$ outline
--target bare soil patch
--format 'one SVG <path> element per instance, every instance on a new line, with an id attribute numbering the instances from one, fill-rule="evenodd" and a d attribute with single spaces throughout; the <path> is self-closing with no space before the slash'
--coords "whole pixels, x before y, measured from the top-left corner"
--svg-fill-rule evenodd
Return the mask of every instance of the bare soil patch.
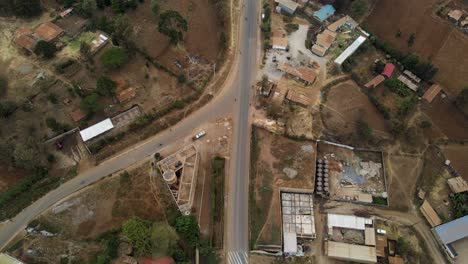
<path id="1" fill-rule="evenodd" d="M 323 119 L 328 132 L 334 135 L 338 135 L 343 136 L 351 134 L 356 131 L 356 123 L 361 119 L 369 124 L 375 135 L 389 137 L 389 131 L 384 119 L 375 107 L 369 100 L 366 95 L 362 93 L 354 82 L 349 81 L 332 88 L 328 93 L 327 100 L 322 111 Z"/>
<path id="2" fill-rule="evenodd" d="M 416 185 L 416 183 L 421 173 L 423 164 L 422 159 L 417 157 L 386 154 L 384 158 L 386 166 L 386 173 L 388 185 L 389 203 L 390 208 L 405 211 L 410 209 L 412 204 Z"/>
<path id="3" fill-rule="evenodd" d="M 305 141 L 297 141 L 273 134 L 265 130 L 256 128 L 254 130 L 257 146 L 252 146 L 252 148 L 258 148 L 258 158 L 255 162 L 254 169 L 251 173 L 251 182 L 250 211 L 252 239 L 254 244 L 259 245 L 281 245 L 281 216 L 279 191 L 281 187 L 307 189 L 313 190 L 315 167 L 316 147 L 315 142 Z"/>

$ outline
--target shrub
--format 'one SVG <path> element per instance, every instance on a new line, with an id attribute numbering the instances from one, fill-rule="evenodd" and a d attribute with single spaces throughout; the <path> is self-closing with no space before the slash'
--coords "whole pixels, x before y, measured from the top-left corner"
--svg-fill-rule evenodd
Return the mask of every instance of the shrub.
<path id="1" fill-rule="evenodd" d="M 468 215 L 468 192 L 465 192 L 461 193 L 457 193 L 453 195 L 452 199 L 454 216 L 456 218 L 460 218 L 465 216 Z"/>
<path id="2" fill-rule="evenodd" d="M 286 25 L 286 31 L 289 33 L 291 33 L 299 29 L 299 25 L 297 24 L 290 24 L 292 23 Z"/>
<path id="3" fill-rule="evenodd" d="M 128 220 L 123 224 L 122 229 L 122 234 L 129 240 L 131 244 L 134 248 L 137 256 L 141 256 L 147 253 L 151 250 L 151 222 L 135 217 Z"/>
<path id="4" fill-rule="evenodd" d="M 368 4 L 367 1 L 363 0 L 356 0 L 351 3 L 351 12 L 354 17 L 362 17 L 366 12 L 368 8 Z"/>
<path id="5" fill-rule="evenodd" d="M 413 46 L 415 41 L 416 36 L 415 33 L 412 33 L 409 37 L 407 42 L 408 46 L 409 47 Z"/>
<path id="6" fill-rule="evenodd" d="M 432 127 L 432 123 L 429 121 L 425 120 L 420 123 L 420 127 L 424 129 L 430 128 Z"/>
<path id="7" fill-rule="evenodd" d="M 363 139 L 367 141 L 371 140 L 373 137 L 373 133 L 372 129 L 369 125 L 368 123 L 361 119 L 357 121 L 357 134 Z"/>
<path id="8" fill-rule="evenodd" d="M 390 78 L 385 80 L 384 85 L 390 89 L 393 92 L 397 94 L 402 97 L 410 96 L 411 92 L 404 83 L 399 80 L 395 78 Z"/>
<path id="9" fill-rule="evenodd" d="M 0 116 L 6 118 L 13 114 L 16 109 L 16 105 L 14 102 L 10 101 L 1 101 L 0 104 Z"/>
<path id="10" fill-rule="evenodd" d="M 112 47 L 104 52 L 100 58 L 100 60 L 104 67 L 108 68 L 109 69 L 115 69 L 120 67 L 125 63 L 127 59 L 127 55 L 124 51 L 123 49 L 116 47 Z"/>
<path id="11" fill-rule="evenodd" d="M 101 111 L 103 108 L 99 101 L 99 97 L 98 94 L 94 93 L 93 93 L 83 98 L 83 99 L 80 103 L 80 108 L 83 110 L 88 112 L 89 113 L 95 113 Z"/>
<path id="12" fill-rule="evenodd" d="M 177 11 L 172 10 L 168 10 L 160 14 L 160 19 L 158 25 L 159 32 L 169 37 L 172 44 L 176 45 L 178 42 L 183 40 L 183 33 L 187 31 L 188 27 L 187 22 Z"/>

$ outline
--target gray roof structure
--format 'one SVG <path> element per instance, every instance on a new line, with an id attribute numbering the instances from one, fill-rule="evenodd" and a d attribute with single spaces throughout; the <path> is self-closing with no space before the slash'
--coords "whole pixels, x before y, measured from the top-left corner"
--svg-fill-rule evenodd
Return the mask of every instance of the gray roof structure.
<path id="1" fill-rule="evenodd" d="M 468 215 L 461 218 L 452 221 L 442 225 L 435 227 L 434 229 L 441 241 L 445 244 L 449 244 L 458 240 L 468 237 Z"/>

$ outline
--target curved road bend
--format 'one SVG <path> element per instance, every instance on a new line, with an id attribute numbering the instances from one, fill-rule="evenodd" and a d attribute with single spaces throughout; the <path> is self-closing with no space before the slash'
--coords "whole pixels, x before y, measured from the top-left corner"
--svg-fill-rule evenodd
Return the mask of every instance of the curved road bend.
<path id="1" fill-rule="evenodd" d="M 235 264 L 248 263 L 249 241 L 248 200 L 249 169 L 250 167 L 249 157 L 250 151 L 250 127 L 249 118 L 250 96 L 251 87 L 256 71 L 257 53 L 258 41 L 259 19 L 258 0 L 246 0 L 243 12 L 244 16 L 242 29 L 240 66 L 239 69 L 239 87 L 236 94 L 237 100 L 234 106 L 234 122 L 235 126 L 234 133 L 233 150 L 230 163 L 230 175 L 228 185 L 227 201 L 226 228 L 225 232 L 227 264 Z"/>
<path id="2" fill-rule="evenodd" d="M 146 158 L 160 149 L 160 144 L 166 145 L 190 134 L 195 133 L 194 129 L 205 122 L 231 114 L 235 105 L 236 111 L 242 110 L 246 112 L 240 115 L 245 122 L 242 126 L 243 130 L 235 129 L 235 133 L 243 133 L 241 139 L 249 141 L 246 137 L 247 127 L 248 90 L 250 87 L 249 82 L 246 78 L 246 73 L 252 73 L 252 49 L 256 48 L 256 41 L 252 34 L 256 26 L 252 26 L 243 30 L 239 36 L 243 44 L 243 51 L 240 55 L 241 64 L 240 66 L 242 71 L 238 72 L 239 63 L 235 60 L 228 77 L 223 85 L 224 87 L 218 95 L 205 106 L 193 113 L 170 129 L 160 133 L 151 138 L 132 147 L 112 158 L 101 163 L 97 166 L 82 172 L 70 181 L 66 182 L 54 190 L 50 192 L 25 209 L 0 229 L 0 250 L 4 248 L 15 235 L 25 228 L 30 221 L 56 203 L 77 191 L 113 173 L 128 167 L 133 164 Z M 243 232 L 245 232 L 239 240 L 239 244 L 243 246 L 247 245 L 247 203 L 245 203 L 243 214 L 245 226 Z M 249 5 L 249 21 L 256 21 L 255 3 Z M 246 89 L 239 89 L 239 73 L 243 75 L 243 83 L 240 87 Z M 246 201 L 247 194 L 246 190 L 243 190 L 245 196 L 242 201 Z M 234 103 L 237 101 L 242 104 L 242 108 Z M 245 151 L 247 147 L 245 145 L 240 151 Z M 236 134 L 234 138 L 240 138 Z M 244 157 L 243 163 L 247 162 Z M 233 224 L 229 220 L 228 224 Z M 236 142 L 244 142 L 240 140 Z M 241 242 L 241 238 L 245 240 Z M 235 101 L 235 98 L 240 99 Z"/>

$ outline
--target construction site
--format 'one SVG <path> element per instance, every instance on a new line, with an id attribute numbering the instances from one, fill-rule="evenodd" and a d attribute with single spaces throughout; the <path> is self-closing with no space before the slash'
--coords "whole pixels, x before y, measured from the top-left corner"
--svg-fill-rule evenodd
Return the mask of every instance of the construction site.
<path id="1" fill-rule="evenodd" d="M 316 177 L 316 193 L 333 200 L 348 201 L 369 204 L 376 204 L 387 205 L 387 191 L 385 174 L 382 153 L 377 151 L 359 150 L 349 146 L 323 141 L 319 141 L 317 146 Z"/>
<path id="2" fill-rule="evenodd" d="M 157 165 L 165 182 L 171 193 L 181 213 L 186 215 L 190 215 L 194 199 L 197 174 L 199 158 L 197 148 L 192 144 L 191 144 L 158 162 Z"/>

